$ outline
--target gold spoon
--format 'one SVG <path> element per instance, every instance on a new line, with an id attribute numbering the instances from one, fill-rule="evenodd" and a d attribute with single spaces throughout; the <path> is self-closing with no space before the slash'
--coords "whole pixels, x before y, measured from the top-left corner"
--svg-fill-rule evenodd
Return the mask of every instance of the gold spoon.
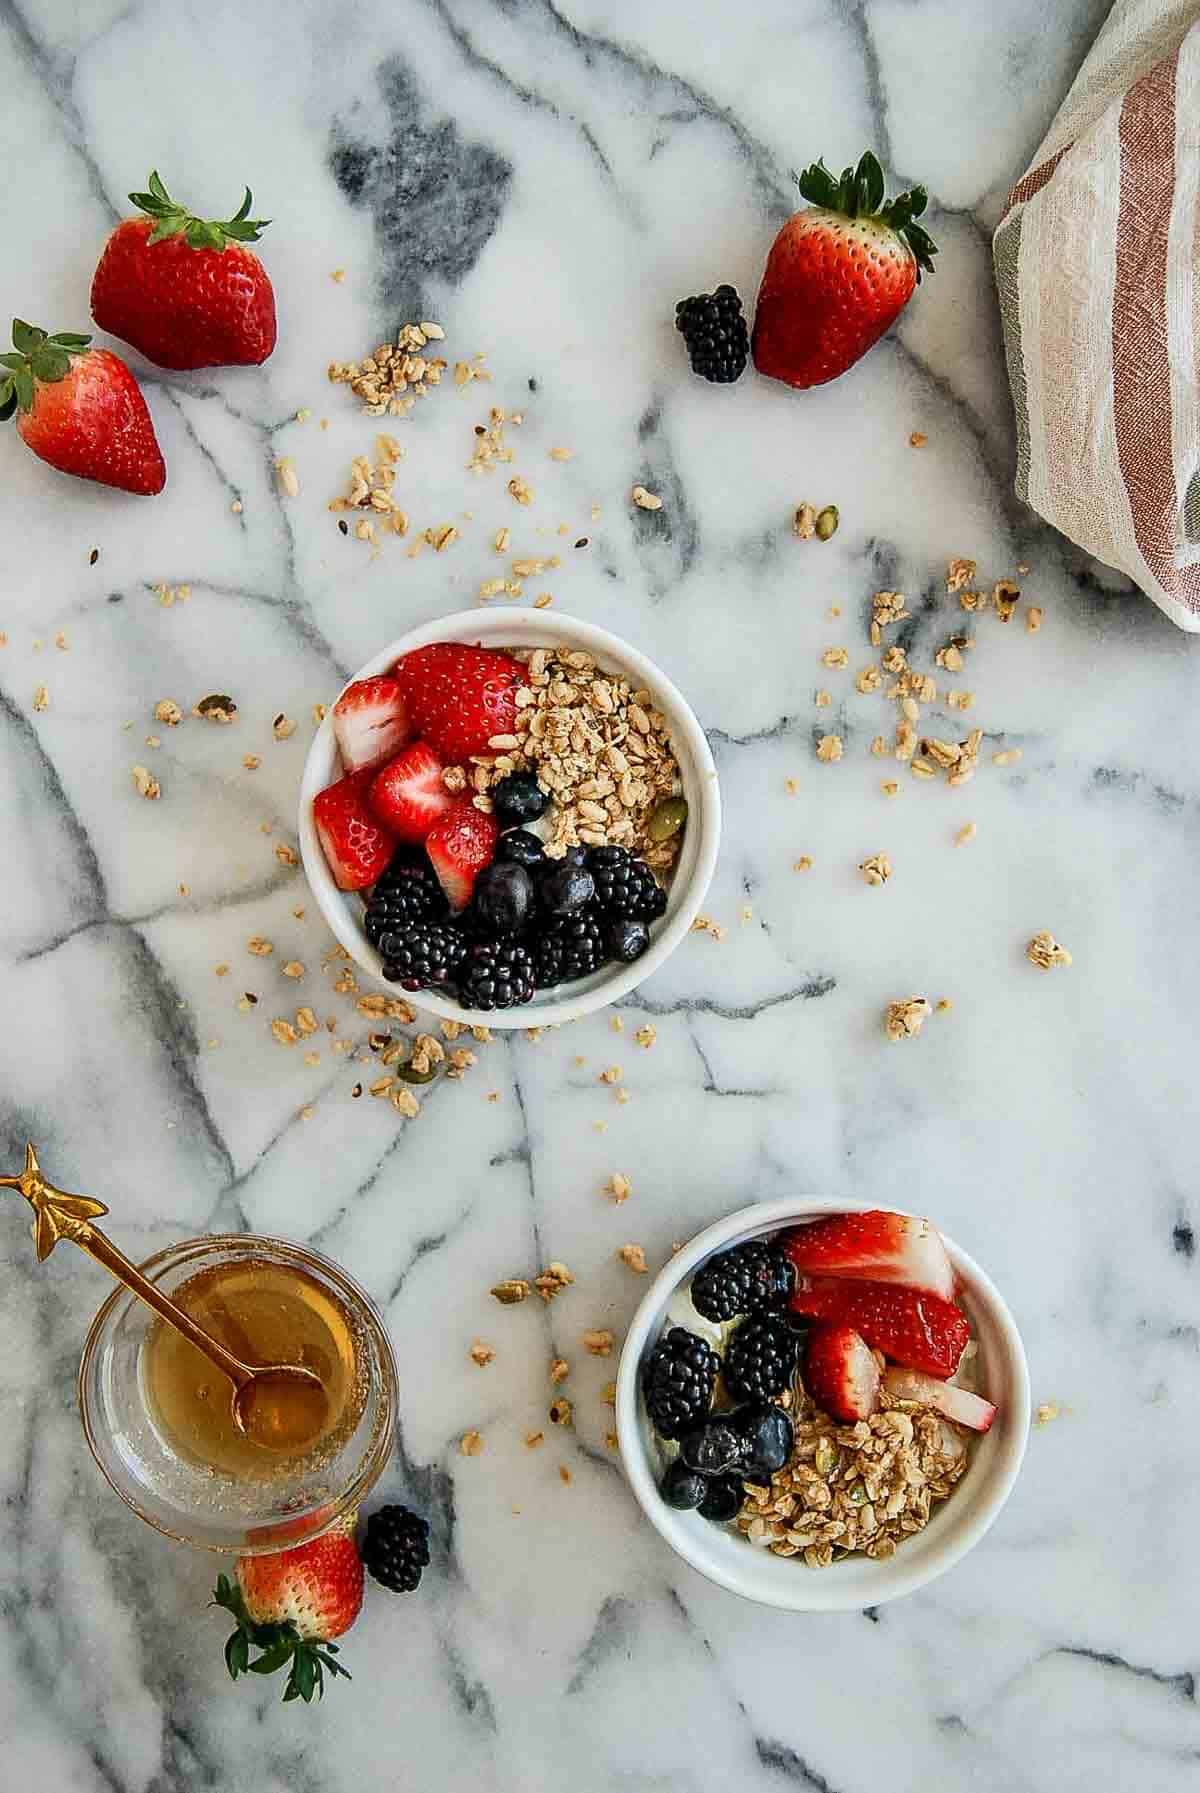
<path id="1" fill-rule="evenodd" d="M 323 1383 L 315 1371 L 296 1364 L 248 1365 L 207 1332 L 132 1263 L 92 1221 L 110 1211 L 95 1198 L 61 1192 L 44 1177 L 33 1144 L 28 1143 L 24 1170 L 20 1175 L 0 1177 L 0 1188 L 19 1189 L 35 1213 L 32 1230 L 38 1261 L 44 1261 L 62 1237 L 73 1241 L 198 1349 L 233 1383 L 232 1414 L 239 1431 L 263 1448 L 296 1451 L 313 1443 L 327 1424 L 329 1402 Z"/>

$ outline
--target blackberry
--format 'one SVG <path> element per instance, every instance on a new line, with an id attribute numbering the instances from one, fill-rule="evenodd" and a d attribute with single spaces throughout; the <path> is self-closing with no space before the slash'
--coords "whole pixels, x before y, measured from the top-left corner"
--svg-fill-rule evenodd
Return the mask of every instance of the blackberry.
<path id="1" fill-rule="evenodd" d="M 783 1320 L 772 1313 L 750 1315 L 730 1336 L 722 1367 L 726 1388 L 735 1400 L 758 1402 L 772 1400 L 790 1387 L 796 1363 L 798 1339 Z"/>
<path id="2" fill-rule="evenodd" d="M 595 847 L 589 852 L 587 864 L 596 885 L 596 905 L 608 917 L 625 916 L 649 922 L 659 918 L 667 907 L 667 897 L 650 868 L 620 846 Z"/>
<path id="3" fill-rule="evenodd" d="M 708 1413 L 720 1360 L 705 1341 L 681 1327 L 673 1327 L 658 1341 L 643 1370 L 643 1387 L 647 1413 L 654 1428 L 664 1438 L 678 1438 L 696 1426 Z"/>
<path id="4" fill-rule="evenodd" d="M 591 906 L 568 915 L 550 917 L 542 923 L 532 943 L 535 977 L 538 989 L 545 989 L 562 982 L 589 976 L 605 963 L 608 956 L 604 942 L 602 923 Z"/>
<path id="5" fill-rule="evenodd" d="M 750 347 L 749 334 L 740 296 L 732 286 L 723 283 L 712 294 L 701 294 L 680 300 L 676 306 L 675 325 L 684 338 L 693 371 L 712 383 L 730 383 L 738 379 L 746 367 Z"/>
<path id="6" fill-rule="evenodd" d="M 368 1516 L 365 1536 L 360 1553 L 364 1567 L 378 1583 L 395 1592 L 412 1592 L 418 1587 L 424 1567 L 430 1562 L 429 1524 L 403 1505 L 386 1505 Z"/>
<path id="7" fill-rule="evenodd" d="M 491 792 L 496 818 L 502 828 L 520 827 L 541 817 L 548 806 L 549 798 L 533 773 L 510 773 L 495 784 Z"/>
<path id="8" fill-rule="evenodd" d="M 384 956 L 389 956 L 381 943 L 386 934 L 405 931 L 413 922 L 444 919 L 448 913 L 448 904 L 432 866 L 422 850 L 401 846 L 367 898 L 363 926 L 368 939 Z"/>
<path id="9" fill-rule="evenodd" d="M 456 980 L 459 997 L 464 1007 L 486 1011 L 511 1008 L 529 1002 L 535 994 L 534 961 L 530 948 L 518 942 L 506 940 L 495 942 L 480 942 L 470 946 L 458 969 Z"/>
<path id="10" fill-rule="evenodd" d="M 743 1315 L 782 1306 L 794 1284 L 794 1271 L 785 1254 L 764 1240 L 751 1240 L 709 1259 L 694 1276 L 691 1287 L 691 1299 L 698 1312 L 718 1325 Z"/>
<path id="11" fill-rule="evenodd" d="M 457 970 L 467 950 L 467 940 L 458 922 L 419 921 L 383 935 L 379 945 L 383 963 L 383 977 L 411 992 L 440 988 L 455 981 Z"/>

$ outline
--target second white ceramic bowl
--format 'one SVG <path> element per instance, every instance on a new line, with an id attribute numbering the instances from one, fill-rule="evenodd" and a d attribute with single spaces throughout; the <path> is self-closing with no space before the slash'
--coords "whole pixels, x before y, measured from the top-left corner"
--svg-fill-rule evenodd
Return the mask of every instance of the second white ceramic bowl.
<path id="1" fill-rule="evenodd" d="M 683 696 L 657 666 L 621 639 L 603 629 L 568 616 L 529 608 L 469 611 L 438 619 L 390 643 L 355 673 L 352 682 L 386 672 L 401 656 L 430 643 L 452 641 L 498 648 L 572 646 L 591 653 L 604 669 L 625 674 L 634 686 L 648 688 L 668 724 L 671 744 L 680 768 L 688 819 L 683 845 L 672 876 L 666 913 L 653 927 L 650 947 L 633 965 L 607 965 L 591 977 L 541 993 L 531 1003 L 506 1011 L 472 1011 L 433 991 L 415 993 L 418 1006 L 441 1017 L 501 1029 L 565 1023 L 606 1006 L 643 982 L 665 961 L 688 932 L 709 886 L 720 846 L 721 806 L 716 770 L 705 735 Z M 330 715 L 326 715 L 309 749 L 301 784 L 298 829 L 304 870 L 320 910 L 340 944 L 372 979 L 399 994 L 407 994 L 383 982 L 381 961 L 362 929 L 363 905 L 357 894 L 340 892 L 332 878 L 313 824 L 313 798 L 342 774 Z"/>
<path id="2" fill-rule="evenodd" d="M 693 1512 L 675 1511 L 658 1495 L 662 1457 L 641 1396 L 642 1365 L 666 1324 L 668 1307 L 699 1266 L 715 1252 L 806 1220 L 877 1205 L 840 1199 L 796 1198 L 748 1207 L 704 1230 L 672 1258 L 652 1283 L 637 1310 L 624 1342 L 617 1384 L 616 1417 L 623 1464 L 636 1497 L 656 1530 L 684 1560 L 718 1585 L 764 1605 L 804 1612 L 858 1610 L 911 1593 L 952 1567 L 984 1536 L 1010 1494 L 1024 1454 L 1030 1423 L 1029 1377 L 1023 1346 L 1009 1307 L 981 1268 L 950 1239 L 944 1240 L 960 1284 L 960 1297 L 979 1347 L 973 1374 L 978 1391 L 998 1406 L 998 1414 L 988 1434 L 972 1440 L 970 1466 L 950 1498 L 935 1508 L 928 1525 L 883 1562 L 854 1554 L 823 1570 L 808 1569 L 799 1559 L 779 1557 Z"/>

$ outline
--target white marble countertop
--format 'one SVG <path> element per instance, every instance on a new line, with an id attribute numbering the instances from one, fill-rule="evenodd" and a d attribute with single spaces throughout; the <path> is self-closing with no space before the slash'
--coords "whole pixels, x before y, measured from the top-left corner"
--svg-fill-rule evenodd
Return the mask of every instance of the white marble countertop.
<path id="1" fill-rule="evenodd" d="M 417 1597 L 373 1596 L 345 1651 L 356 1677 L 314 1710 L 281 1709 L 275 1687 L 227 1683 L 210 1563 L 143 1528 L 99 1482 L 78 1428 L 73 1377 L 99 1274 L 65 1250 L 39 1270 L 17 1209 L 0 1209 L 0 1714 L 7 1783 L 68 1793 L 397 1788 L 728 1790 L 1183 1790 L 1200 1760 L 1192 1508 L 1198 1379 L 1194 1049 L 1199 645 L 1021 511 L 1010 494 L 1011 422 L 990 279 L 989 232 L 1106 10 L 1102 0 L 950 6 L 931 0 L 765 0 L 755 9 L 603 0 L 267 7 L 3 3 L 4 315 L 86 328 L 88 283 L 103 236 L 150 169 L 217 216 L 251 183 L 280 304 L 280 347 L 264 370 L 144 378 L 171 475 L 163 497 L 136 502 L 53 475 L 5 434 L 0 499 L 6 548 L 0 686 L 4 824 L 2 1150 L 13 1161 L 31 1136 L 55 1180 L 108 1198 L 116 1234 L 136 1256 L 184 1234 L 236 1226 L 313 1240 L 366 1283 L 385 1310 L 402 1368 L 402 1445 L 382 1490 L 429 1513 L 436 1558 Z M 412 1124 L 349 1089 L 364 1067 L 275 1045 L 268 1022 L 308 999 L 362 1041 L 368 1025 L 328 988 L 324 935 L 299 873 L 282 867 L 313 708 L 385 638 L 473 599 L 502 522 L 520 550 L 564 555 L 542 582 L 559 608 L 623 631 L 683 686 L 712 736 L 728 825 L 709 905 L 726 938 L 695 935 L 623 1010 L 542 1038 L 498 1040 Z M 921 1595 L 861 1616 L 796 1618 L 747 1607 L 684 1568 L 641 1520 L 606 1441 L 608 1364 L 584 1356 L 581 1331 L 626 1323 L 643 1285 L 613 1255 L 629 1239 L 659 1264 L 675 1241 L 737 1205 L 795 1190 L 867 1196 L 927 1210 L 993 1273 L 1023 1326 L 1038 1401 L 1057 1404 L 993 1533 L 958 1569 Z M 749 294 L 801 160 L 848 161 L 871 142 L 895 178 L 927 180 L 940 262 L 895 333 L 843 382 L 803 397 L 754 378 L 714 391 L 687 377 L 671 321 L 675 298 L 728 278 Z M 975 784 L 950 791 L 869 756 L 888 706 L 852 690 L 873 589 L 907 591 L 918 664 L 963 620 L 943 591 L 946 557 L 961 553 L 992 580 L 1027 562 L 1023 602 L 1045 608 L 1041 633 L 983 618 L 966 676 L 987 741 Z M 399 431 L 409 449 L 399 486 L 418 527 L 457 518 L 462 537 L 444 556 L 342 539 L 326 506 L 374 428 L 324 372 L 409 316 L 441 319 L 452 357 L 487 353 L 493 384 L 437 393 Z M 463 468 L 488 403 L 526 410 L 518 465 L 537 492 L 528 512 Z M 488 1284 L 557 1256 L 579 1280 L 552 1308 L 498 1309 Z M 551 1349 L 570 1357 L 578 1430 L 527 1452 L 522 1435 L 545 1419 Z M 954 1003 L 904 1047 L 883 1041 L 883 1006 L 918 990 Z M 237 724 L 155 726 L 155 703 L 232 693 Z M 799 544 L 787 523 L 801 498 L 841 507 L 833 542 Z M 1039 976 L 1022 947 L 1042 927 L 1071 947 L 1072 969 Z M 855 867 L 878 849 L 895 863 L 887 889 L 867 889 Z M 845 735 L 840 765 L 814 760 L 814 729 Z M 280 499 L 271 463 L 292 454 L 301 494 Z M 629 508 L 636 479 L 664 494 L 655 518 Z M 162 780 L 157 805 L 132 790 L 136 761 Z M 634 1186 L 619 1210 L 602 1193 L 618 1169 Z M 498 1352 L 483 1372 L 466 1355 L 478 1335 Z M 466 1427 L 485 1436 L 480 1458 L 457 1454 Z M 623 1066 L 625 1106 L 598 1075 Z M 849 673 L 819 662 L 845 644 Z"/>

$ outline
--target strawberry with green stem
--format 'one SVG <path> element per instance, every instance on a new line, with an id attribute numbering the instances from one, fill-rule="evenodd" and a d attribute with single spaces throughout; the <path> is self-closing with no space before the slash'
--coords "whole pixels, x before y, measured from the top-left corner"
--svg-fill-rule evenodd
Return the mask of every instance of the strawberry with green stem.
<path id="1" fill-rule="evenodd" d="M 757 370 L 802 390 L 837 378 L 864 355 L 899 316 L 925 272 L 932 272 L 936 246 L 916 220 L 928 205 L 925 188 L 918 185 L 887 202 L 883 172 L 876 157 L 869 151 L 836 179 L 820 160 L 797 176 L 800 193 L 811 204 L 785 221 L 772 246 L 758 296 L 752 350 Z"/>
<path id="2" fill-rule="evenodd" d="M 161 367 L 184 370 L 223 365 L 251 365 L 263 363 L 275 348 L 277 330 L 274 291 L 264 266 L 248 245 L 257 241 L 269 221 L 249 218 L 253 198 L 248 187 L 238 212 L 225 221 L 203 220 L 172 199 L 156 172 L 149 176 L 148 191 L 128 195 L 144 216 L 125 219 L 110 234 L 93 277 L 90 306 L 97 325 L 128 342 Z"/>
<path id="3" fill-rule="evenodd" d="M 35 455 L 60 471 L 140 495 L 153 495 L 164 489 L 166 469 L 146 403 L 134 375 L 120 358 L 107 349 L 90 348 L 91 336 L 65 332 L 53 335 L 16 318 L 12 326 L 13 352 L 0 354 L 0 423 L 16 415 L 17 433 Z"/>
<path id="4" fill-rule="evenodd" d="M 265 1555 L 238 1558 L 235 1583 L 220 1574 L 212 1602 L 233 1614 L 237 1625 L 225 1644 L 225 1662 L 232 1680 L 246 1673 L 267 1675 L 289 1668 L 283 1700 L 323 1698 L 325 1676 L 352 1678 L 337 1660 L 338 1645 L 331 1641 L 352 1627 L 362 1606 L 363 1570 L 350 1522 L 295 1548 Z"/>

